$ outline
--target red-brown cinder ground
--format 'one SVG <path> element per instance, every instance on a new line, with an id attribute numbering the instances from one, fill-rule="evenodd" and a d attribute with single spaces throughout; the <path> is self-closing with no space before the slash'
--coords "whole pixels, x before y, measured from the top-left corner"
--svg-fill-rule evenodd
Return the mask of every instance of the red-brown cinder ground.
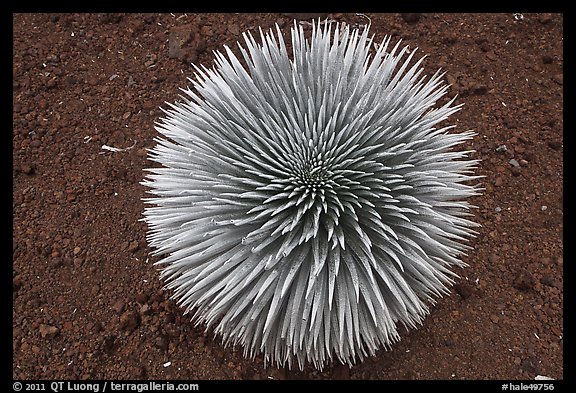
<path id="1" fill-rule="evenodd" d="M 327 367 L 322 373 L 308 366 L 302 371 L 264 368 L 261 356 L 254 361 L 243 358 L 241 349 L 226 348 L 201 326 L 194 327 L 163 288 L 145 240 L 146 226 L 141 221 L 145 189 L 139 183 L 147 166 L 146 149 L 154 146 L 154 124 L 162 115 L 159 106 L 177 99 L 193 70 L 189 62 L 211 66 L 215 50 L 234 45 L 244 31 L 271 28 L 276 22 L 286 34 L 293 20 L 283 14 L 14 14 L 13 28 L 13 379 L 330 379 L 534 379 L 537 374 L 563 379 L 563 16 L 552 14 L 408 14 L 331 14 L 328 18 L 362 26 L 370 19 L 377 41 L 389 34 L 429 56 L 424 65 L 430 76 L 440 66 L 463 108 L 450 119 L 461 130 L 475 129 L 479 134 L 467 147 L 477 150 L 473 157 L 482 159 L 478 172 L 483 176 L 484 195 L 474 198 L 476 220 L 483 226 L 466 261 L 470 266 L 457 272 L 461 277 L 450 296 L 439 300 L 420 329 L 404 332 L 400 343 L 349 369 Z M 131 149 L 115 153 L 102 149 L 102 145 Z"/>

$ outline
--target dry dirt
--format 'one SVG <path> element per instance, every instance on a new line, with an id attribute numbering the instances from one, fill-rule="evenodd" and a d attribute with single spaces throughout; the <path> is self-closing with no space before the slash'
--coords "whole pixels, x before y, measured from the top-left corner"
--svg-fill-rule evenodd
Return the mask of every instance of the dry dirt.
<path id="1" fill-rule="evenodd" d="M 234 45 L 244 31 L 270 28 L 277 22 L 286 34 L 292 23 L 291 16 L 278 14 L 14 14 L 13 21 L 13 379 L 467 379 L 534 379 L 537 374 L 563 379 L 563 16 L 558 14 L 367 14 L 330 14 L 328 18 L 361 26 L 369 20 L 378 41 L 387 33 L 429 56 L 424 65 L 429 74 L 442 66 L 458 102 L 466 106 L 451 118 L 460 130 L 475 129 L 479 135 L 467 146 L 477 151 L 485 194 L 473 200 L 481 230 L 451 295 L 440 300 L 420 329 L 404 332 L 400 343 L 351 368 L 329 367 L 321 373 L 309 367 L 301 371 L 264 368 L 262 358 L 244 359 L 240 350 L 224 347 L 200 326 L 194 327 L 164 291 L 145 240 L 146 226 L 142 221 L 143 168 L 150 166 L 145 151 L 154 145 L 154 124 L 162 115 L 159 106 L 177 99 L 193 70 L 189 63 L 212 65 L 214 50 Z M 103 149 L 104 145 L 127 150 L 115 152 Z"/>

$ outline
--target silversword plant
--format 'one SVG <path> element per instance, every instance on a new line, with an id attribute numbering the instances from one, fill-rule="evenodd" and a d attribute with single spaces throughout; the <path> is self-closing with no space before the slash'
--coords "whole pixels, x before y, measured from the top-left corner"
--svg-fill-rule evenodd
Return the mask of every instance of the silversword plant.
<path id="1" fill-rule="evenodd" d="M 239 45 L 246 69 L 227 46 L 224 54 L 217 52 L 214 68 L 200 67 L 180 103 L 172 104 L 156 128 L 161 135 L 149 158 L 161 166 L 152 168 L 143 182 L 150 192 L 143 218 L 149 226 L 148 242 L 160 256 L 161 275 L 177 300 L 196 322 L 221 335 L 225 344 L 241 345 L 250 358 L 262 353 L 266 362 L 290 366 L 296 360 L 301 369 L 308 361 L 320 369 L 334 359 L 350 365 L 399 340 L 398 325 L 413 328 L 420 324 L 437 297 L 447 293 L 455 275 L 450 268 L 464 265 L 462 257 L 470 248 L 468 241 L 475 233 L 468 198 L 479 193 L 478 186 L 470 185 L 478 162 L 456 147 L 474 136 L 473 131 L 455 132 L 452 126 L 435 127 L 461 108 L 450 101 L 442 105 L 435 104 L 447 92 L 440 70 L 429 78 L 422 75 L 421 59 L 410 66 L 413 54 L 386 38 L 376 46 L 367 31 L 329 23 L 313 25 L 311 39 L 306 39 L 302 26 L 293 25 L 289 51 L 279 29 L 262 34 L 260 44 L 249 34 L 244 34 L 245 46 Z"/>

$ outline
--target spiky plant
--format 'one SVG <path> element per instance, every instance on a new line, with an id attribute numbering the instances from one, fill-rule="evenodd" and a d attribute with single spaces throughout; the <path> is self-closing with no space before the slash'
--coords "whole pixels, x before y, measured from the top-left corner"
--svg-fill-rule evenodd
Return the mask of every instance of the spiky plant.
<path id="1" fill-rule="evenodd" d="M 227 46 L 225 55 L 217 51 L 214 69 L 200 68 L 181 102 L 172 105 L 156 128 L 161 135 L 149 158 L 159 164 L 143 182 L 153 194 L 143 216 L 149 227 L 148 241 L 160 256 L 161 275 L 177 300 L 197 324 L 204 324 L 223 337 L 224 344 L 241 344 L 246 357 L 264 353 L 264 360 L 290 366 L 296 358 L 301 369 L 307 361 L 320 369 L 333 358 L 350 365 L 399 340 L 398 324 L 413 328 L 422 322 L 435 298 L 447 293 L 455 275 L 449 268 L 464 265 L 460 257 L 471 247 L 465 243 L 474 233 L 467 198 L 477 194 L 478 188 L 469 184 L 478 160 L 468 160 L 468 152 L 453 148 L 474 136 L 472 131 L 456 133 L 448 126 L 437 129 L 436 125 L 461 108 L 448 103 L 434 107 L 447 90 L 439 70 L 430 78 L 422 77 L 421 59 L 409 68 L 414 53 L 391 45 L 388 37 L 372 52 L 368 31 L 327 24 L 313 26 L 310 41 L 295 23 L 291 33 L 292 49 L 290 56 L 279 29 L 261 34 L 261 43 L 244 33 L 245 47 L 238 47 L 247 65 L 246 70 Z"/>

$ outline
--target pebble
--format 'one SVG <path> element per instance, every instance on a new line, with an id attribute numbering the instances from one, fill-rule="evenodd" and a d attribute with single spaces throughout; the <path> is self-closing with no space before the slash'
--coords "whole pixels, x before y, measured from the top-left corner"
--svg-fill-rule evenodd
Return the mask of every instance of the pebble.
<path id="1" fill-rule="evenodd" d="M 516 276 L 513 282 L 513 286 L 520 290 L 527 291 L 532 289 L 536 286 L 536 281 L 531 273 L 526 269 L 521 269 Z"/>
<path id="2" fill-rule="evenodd" d="M 52 258 L 50 262 L 50 266 L 57 268 L 63 265 L 63 261 L 62 258 L 58 257 L 54 257 L 56 258 Z"/>
<path id="3" fill-rule="evenodd" d="M 171 323 L 164 326 L 164 330 L 168 336 L 175 338 L 176 338 L 180 336 L 180 333 L 179 329 L 173 324 Z"/>
<path id="4" fill-rule="evenodd" d="M 502 210 L 502 208 L 500 207 L 496 207 L 495 210 L 496 213 L 500 213 Z"/>
<path id="5" fill-rule="evenodd" d="M 553 76 L 552 79 L 553 81 L 560 85 L 563 85 L 563 74 L 560 73 Z"/>
<path id="6" fill-rule="evenodd" d="M 552 20 L 552 16 L 549 14 L 541 14 L 539 20 L 540 23 L 543 24 L 549 24 Z"/>
<path id="7" fill-rule="evenodd" d="M 81 251 L 81 248 L 77 246 L 73 249 L 73 251 L 74 255 L 78 255 Z"/>
<path id="8" fill-rule="evenodd" d="M 539 368 L 538 361 L 534 356 L 529 356 L 526 358 L 522 359 L 521 363 L 521 367 L 526 371 L 532 374 L 535 374 L 539 372 Z"/>
<path id="9" fill-rule="evenodd" d="M 499 321 L 499 317 L 493 314 L 491 316 L 490 314 L 490 319 L 494 324 L 498 324 Z"/>
<path id="10" fill-rule="evenodd" d="M 119 326 L 120 330 L 125 330 L 130 332 L 136 329 L 140 324 L 140 317 L 138 313 L 130 310 L 125 312 L 121 315 L 120 320 Z"/>
<path id="11" fill-rule="evenodd" d="M 240 27 L 236 24 L 232 24 L 228 26 L 228 31 L 232 34 L 236 36 L 238 36 L 240 33 Z"/>
<path id="12" fill-rule="evenodd" d="M 506 152 L 507 150 L 507 146 L 505 145 L 501 145 L 496 148 L 496 152 Z"/>
<path id="13" fill-rule="evenodd" d="M 417 23 L 421 18 L 422 14 L 420 13 L 402 13 L 401 16 L 402 18 L 406 23 L 413 24 Z"/>
<path id="14" fill-rule="evenodd" d="M 484 95 L 488 92 L 488 88 L 486 85 L 482 84 L 477 84 L 473 89 L 473 93 L 477 95 Z"/>
<path id="15" fill-rule="evenodd" d="M 142 291 L 135 296 L 135 301 L 142 305 L 146 304 L 146 303 L 148 299 L 148 295 Z"/>
<path id="16" fill-rule="evenodd" d="M 168 344 L 169 344 L 168 340 L 165 336 L 161 336 L 157 338 L 156 338 L 154 342 L 154 345 L 158 348 L 164 351 L 166 351 L 168 348 Z"/>
<path id="17" fill-rule="evenodd" d="M 35 171 L 35 164 L 25 163 L 20 166 L 21 173 L 22 172 L 27 175 L 33 175 Z"/>
<path id="18" fill-rule="evenodd" d="M 497 177 L 495 180 L 494 185 L 497 187 L 499 187 L 503 185 L 503 179 L 501 177 Z"/>
<path id="19" fill-rule="evenodd" d="M 521 166 L 520 165 L 519 162 L 515 159 L 510 159 L 509 162 L 512 166 L 517 167 Z"/>
<path id="20" fill-rule="evenodd" d="M 562 142 L 557 140 L 551 140 L 553 141 L 548 141 L 548 143 L 547 143 L 550 148 L 556 151 L 560 150 L 562 147 Z"/>
<path id="21" fill-rule="evenodd" d="M 57 84 L 57 77 L 54 77 L 52 78 L 46 82 L 46 87 L 50 89 L 55 87 Z"/>
<path id="22" fill-rule="evenodd" d="M 121 300 L 117 300 L 112 307 L 112 309 L 115 313 L 120 314 L 124 309 L 125 305 L 123 301 Z"/>
<path id="23" fill-rule="evenodd" d="M 541 211 L 546 211 L 547 210 L 547 206 L 546 205 L 542 205 L 541 207 Z"/>
<path id="24" fill-rule="evenodd" d="M 544 274 L 541 279 L 540 282 L 544 285 L 552 287 L 561 288 L 561 286 L 555 278 L 549 274 Z"/>
<path id="25" fill-rule="evenodd" d="M 495 52 L 491 50 L 486 53 L 486 57 L 490 60 L 494 61 L 497 58 Z"/>
<path id="26" fill-rule="evenodd" d="M 127 86 L 129 87 L 135 84 L 136 84 L 136 83 L 132 76 L 130 75 L 128 78 L 127 82 Z"/>
<path id="27" fill-rule="evenodd" d="M 543 55 L 542 58 L 542 62 L 545 64 L 551 64 L 553 61 L 553 57 L 549 55 Z"/>
<path id="28" fill-rule="evenodd" d="M 454 288 L 457 293 L 465 300 L 469 298 L 473 293 L 474 292 L 474 288 L 468 283 L 464 281 L 454 285 Z"/>
<path id="29" fill-rule="evenodd" d="M 39 329 L 40 334 L 43 338 L 47 339 L 51 339 L 55 337 L 59 332 L 58 328 L 54 326 L 42 324 L 40 324 Z"/>
<path id="30" fill-rule="evenodd" d="M 523 154 L 524 153 L 526 149 L 524 147 L 520 146 L 515 146 L 514 149 L 515 152 L 521 154 Z"/>
<path id="31" fill-rule="evenodd" d="M 140 247 L 140 246 L 138 241 L 132 241 L 129 245 L 128 250 L 133 253 L 137 251 Z"/>
<path id="32" fill-rule="evenodd" d="M 140 313 L 143 315 L 149 315 L 151 313 L 151 309 L 149 305 L 148 304 L 144 304 L 140 309 Z"/>

